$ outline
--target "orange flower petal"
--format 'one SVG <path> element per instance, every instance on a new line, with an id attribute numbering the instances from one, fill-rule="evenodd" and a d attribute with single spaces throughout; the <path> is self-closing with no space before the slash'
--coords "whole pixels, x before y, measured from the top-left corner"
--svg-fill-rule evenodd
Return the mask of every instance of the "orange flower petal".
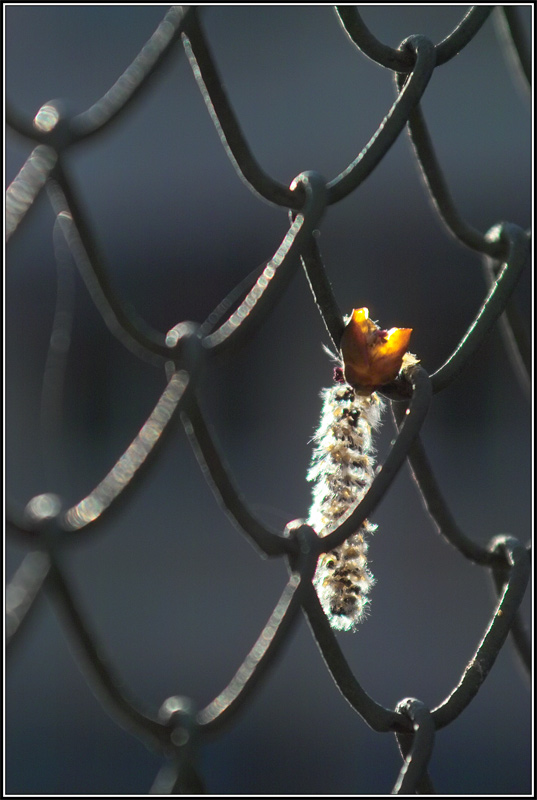
<path id="1" fill-rule="evenodd" d="M 367 374 L 370 366 L 370 350 L 368 344 L 368 335 L 370 331 L 371 322 L 368 318 L 368 309 L 363 309 L 353 310 L 352 316 L 343 333 L 341 341 L 341 349 L 345 366 L 352 365 L 361 374 Z"/>
<path id="2" fill-rule="evenodd" d="M 412 329 L 393 328 L 388 331 L 382 330 L 370 319 L 368 308 L 354 309 L 340 341 L 343 359 L 345 380 L 358 391 L 363 390 L 368 394 L 376 387 L 390 382 L 395 379 L 401 368 L 403 357 L 407 349 Z"/>

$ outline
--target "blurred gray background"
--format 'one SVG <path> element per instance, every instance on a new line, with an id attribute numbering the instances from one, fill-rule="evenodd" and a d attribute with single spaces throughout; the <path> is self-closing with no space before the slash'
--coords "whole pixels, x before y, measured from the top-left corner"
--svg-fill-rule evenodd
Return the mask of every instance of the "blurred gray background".
<path id="1" fill-rule="evenodd" d="M 283 561 L 262 560 L 223 514 L 206 485 L 184 434 L 179 434 L 120 514 L 67 554 L 72 583 L 98 641 L 131 693 L 155 710 L 171 694 L 189 695 L 201 708 L 226 686 L 264 626 L 288 578 Z M 68 164 L 118 293 L 155 327 L 165 331 L 183 319 L 201 321 L 240 279 L 275 252 L 288 228 L 286 211 L 257 199 L 238 178 L 225 154 L 180 45 L 166 70 L 117 126 L 71 151 Z M 52 212 L 44 193 L 9 245 L 6 284 L 6 481 L 8 495 L 25 504 L 34 494 L 55 490 L 69 505 L 80 500 L 104 477 L 146 420 L 165 384 L 165 376 L 127 351 L 110 335 L 77 276 L 76 319 L 66 381 L 60 475 L 53 481 L 43 466 L 39 445 L 40 390 L 55 302 Z M 331 180 L 360 152 L 395 99 L 393 75 L 361 55 L 343 33 L 331 6 L 208 6 L 202 20 L 221 74 L 251 148 L 266 172 L 287 185 L 301 171 L 313 168 Z M 319 243 L 341 309 L 365 306 L 383 326 L 413 327 L 411 347 L 430 373 L 444 362 L 471 322 L 486 292 L 480 258 L 449 237 L 429 204 L 404 132 L 365 184 L 325 213 Z M 370 616 L 355 635 L 338 635 L 350 665 L 367 692 L 388 707 L 411 695 L 434 707 L 452 691 L 483 634 L 495 604 L 487 571 L 468 563 L 436 534 L 405 466 L 372 519 L 380 525 L 369 550 L 376 579 Z M 302 617 L 275 669 L 231 728 L 203 750 L 201 767 L 210 794 L 389 794 L 401 763 L 394 737 L 374 734 L 338 693 Z M 204 407 L 243 493 L 260 516 L 276 527 L 307 513 L 311 489 L 305 479 L 320 409 L 319 390 L 331 383 L 332 365 L 321 348 L 329 340 L 302 273 L 267 322 L 236 358 L 210 369 L 203 384 Z M 80 676 L 52 607 L 44 600 L 11 662 L 6 681 L 6 790 L 12 794 L 146 794 L 162 761 L 108 718 Z M 422 435 L 436 474 L 459 525 L 478 542 L 506 532 L 526 541 L 531 531 L 531 412 L 514 377 L 497 330 L 456 383 L 435 397 Z M 466 50 L 434 72 L 422 104 L 438 156 L 462 217 L 484 231 L 502 219 L 529 226 L 531 209 L 531 115 L 529 101 L 516 90 L 490 18 Z M 136 55 L 166 12 L 165 6 L 6 6 L 6 95 L 29 120 L 50 99 L 63 97 L 74 114 L 96 102 Z M 513 650 L 507 643 L 478 696 L 454 724 L 438 733 L 430 770 L 439 794 L 519 794 L 531 792 L 531 701 Z M 457 25 L 467 6 L 364 6 L 362 16 L 378 38 L 394 47 L 410 34 L 422 33 L 438 43 Z M 10 183 L 31 151 L 31 144 L 7 132 L 6 180 Z M 516 293 L 529 329 L 531 282 L 527 273 Z M 389 413 L 379 440 L 379 460 L 385 457 L 393 432 Z M 23 549 L 7 546 L 8 578 L 21 561 Z M 532 7 L 520 7 L 530 41 Z M 523 609 L 530 624 L 529 592 Z"/>

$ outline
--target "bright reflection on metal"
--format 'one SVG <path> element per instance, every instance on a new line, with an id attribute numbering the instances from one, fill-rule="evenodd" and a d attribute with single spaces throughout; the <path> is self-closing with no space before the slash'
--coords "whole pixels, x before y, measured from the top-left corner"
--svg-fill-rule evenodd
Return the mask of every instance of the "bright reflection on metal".
<path id="1" fill-rule="evenodd" d="M 169 331 L 166 336 L 166 346 L 173 349 L 175 347 L 182 337 L 189 333 L 192 329 L 192 323 L 186 322 L 180 322 Z"/>
<path id="2" fill-rule="evenodd" d="M 298 214 L 290 229 L 284 238 L 273 258 L 270 260 L 255 284 L 239 307 L 215 333 L 210 335 L 211 346 L 217 345 L 228 337 L 243 321 L 251 312 L 269 285 L 286 256 L 304 222 L 304 216 Z"/>
<path id="3" fill-rule="evenodd" d="M 42 494 L 36 496 L 30 500 L 26 507 L 25 512 L 26 516 L 32 521 L 40 521 L 53 518 L 59 513 L 61 506 L 60 500 L 55 494 Z"/>
<path id="4" fill-rule="evenodd" d="M 78 504 L 69 510 L 65 516 L 65 527 L 72 530 L 80 529 L 97 518 L 125 488 L 151 451 L 169 422 L 188 384 L 188 374 L 181 370 L 173 375 L 152 413 L 128 449 L 94 491 Z"/>
<path id="5" fill-rule="evenodd" d="M 54 105 L 48 104 L 44 104 L 40 109 L 34 119 L 33 123 L 35 128 L 44 133 L 50 132 L 57 124 L 60 118 L 58 109 Z"/>
<path id="6" fill-rule="evenodd" d="M 154 33 L 134 60 L 116 82 L 98 102 L 74 120 L 74 127 L 81 133 L 87 134 L 104 124 L 128 101 L 140 84 L 144 81 L 151 70 L 170 43 L 185 13 L 184 9 L 180 6 L 174 6 L 169 11 Z"/>
<path id="7" fill-rule="evenodd" d="M 57 155 L 53 149 L 44 145 L 39 145 L 34 150 L 8 188 L 6 194 L 6 241 L 10 238 L 46 181 L 57 160 Z"/>

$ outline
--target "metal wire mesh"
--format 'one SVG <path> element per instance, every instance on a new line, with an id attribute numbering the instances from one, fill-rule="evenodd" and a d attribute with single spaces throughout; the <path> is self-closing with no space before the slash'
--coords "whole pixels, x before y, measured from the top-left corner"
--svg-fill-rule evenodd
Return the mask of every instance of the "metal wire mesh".
<path id="1" fill-rule="evenodd" d="M 31 237 L 32 214 L 46 192 L 53 211 L 52 231 L 56 265 L 56 298 L 42 365 L 40 437 L 45 465 L 41 486 L 28 502 L 8 502 L 8 531 L 27 551 L 8 586 L 6 628 L 10 650 L 31 646 L 31 618 L 43 595 L 47 595 L 85 680 L 115 723 L 166 760 L 153 785 L 152 793 L 196 793 L 221 790 L 202 763 L 211 741 L 225 741 L 240 724 L 239 712 L 252 707 L 254 688 L 269 696 L 274 666 L 284 646 L 292 650 L 302 609 L 319 652 L 315 658 L 326 666 L 341 694 L 372 731 L 395 734 L 404 760 L 390 779 L 394 793 L 433 792 L 435 769 L 428 772 L 435 734 L 468 714 L 508 636 L 528 671 L 531 651 L 519 611 L 529 578 L 530 560 L 519 518 L 509 534 L 477 536 L 461 526 L 435 475 L 441 455 L 428 459 L 420 435 L 430 408 L 480 363 L 496 323 L 500 321 L 512 370 L 491 379 L 508 385 L 516 418 L 529 384 L 531 346 L 513 296 L 529 262 L 529 233 L 513 222 L 494 223 L 483 231 L 470 225 L 451 196 L 419 105 L 439 66 L 448 71 L 455 56 L 462 57 L 491 22 L 492 7 L 474 6 L 437 46 L 423 35 L 411 35 L 395 50 L 378 40 L 353 6 L 338 7 L 333 31 L 361 66 L 364 56 L 396 74 L 396 99 L 368 141 L 355 147 L 359 154 L 329 180 L 308 168 L 289 183 L 274 178 L 254 153 L 243 117 L 233 108 L 204 30 L 214 10 L 173 6 L 128 68 L 99 101 L 77 114 L 58 101 L 43 102 L 34 122 L 15 105 L 7 109 L 8 127 L 35 148 L 7 190 L 6 229 L 15 262 L 21 258 L 20 241 L 38 255 Z M 482 257 L 488 286 L 465 325 L 458 319 L 450 355 L 416 371 L 412 386 L 400 381 L 387 388 L 396 430 L 371 489 L 349 519 L 322 541 L 301 520 L 270 524 L 244 491 L 224 453 L 232 447 L 225 430 L 217 437 L 207 419 L 222 405 L 220 374 L 240 364 L 245 348 L 257 359 L 288 359 L 288 343 L 271 324 L 285 298 L 296 294 L 294 277 L 302 270 L 301 297 L 309 288 L 333 345 L 338 346 L 343 324 L 336 296 L 337 266 L 322 260 L 319 234 L 337 203 L 364 191 L 364 181 L 389 158 L 405 125 L 437 215 L 453 237 L 472 251 L 471 263 Z M 76 170 L 80 147 L 100 138 L 106 148 L 108 131 L 128 133 L 130 113 L 164 82 L 183 49 L 229 160 L 251 193 L 289 211 L 288 229 L 261 268 L 235 268 L 235 289 L 218 278 L 206 294 L 219 300 L 203 324 L 188 322 L 150 325 L 132 308 L 109 266 Z M 201 703 L 174 678 L 170 695 L 156 696 L 150 679 L 134 692 L 151 700 L 131 698 L 126 661 L 120 669 L 86 604 L 100 591 L 89 582 L 80 597 L 88 561 L 76 555 L 98 530 L 109 535 L 128 513 L 127 534 L 153 482 L 174 466 L 169 457 L 179 439 L 182 422 L 201 469 L 223 509 L 260 555 L 286 562 L 290 577 L 267 599 L 268 623 L 249 613 L 248 594 L 257 592 L 256 568 L 232 550 L 238 572 L 223 566 L 219 580 L 242 583 L 242 605 L 216 591 L 206 609 L 229 602 L 233 634 L 242 626 L 258 632 L 247 656 L 241 638 L 225 637 L 231 681 L 221 680 L 212 697 Z M 489 624 L 473 629 L 453 683 L 444 686 L 441 698 L 407 698 L 388 705 L 370 695 L 346 643 L 332 633 L 310 582 L 319 553 L 343 541 L 382 502 L 389 504 L 392 484 L 407 459 L 427 512 L 461 564 L 471 563 L 489 570 L 499 599 L 488 605 Z M 62 429 L 62 396 L 73 379 L 69 341 L 79 360 L 85 352 L 76 345 L 79 288 L 74 283 L 73 264 L 108 331 L 129 354 L 167 374 L 164 388 L 139 375 L 155 397 L 139 431 L 124 448 L 111 437 L 116 453 L 109 468 L 84 472 L 90 442 L 78 453 L 76 487 L 70 487 L 58 449 L 68 449 Z M 189 527 L 180 499 L 190 492 L 187 465 L 180 481 L 167 483 L 164 495 L 148 512 L 153 524 L 142 532 L 146 540 L 161 528 L 176 541 L 175 559 L 188 558 L 188 544 L 169 526 Z M 493 11 L 524 81 L 530 77 L 529 61 L 515 7 Z M 364 276 L 358 255 L 345 301 L 350 309 L 363 283 L 379 284 L 384 295 L 397 295 L 395 276 L 377 269 Z M 209 170 L 202 175 L 201 190 L 207 196 L 203 232 L 219 239 L 210 214 L 221 199 Z M 185 591 L 171 618 L 193 619 L 190 634 L 197 640 L 206 636 Z M 187 295 L 192 275 L 188 253 L 175 261 L 173 291 Z M 281 390 L 291 424 L 301 412 L 300 380 Z M 402 637 L 397 648 L 367 651 L 371 658 L 387 661 L 393 674 L 410 639 Z M 130 570 L 127 535 L 109 565 L 119 579 Z M 199 668 L 203 682 L 212 687 L 211 660 L 215 658 L 210 636 Z M 362 784 L 342 787 L 329 775 L 335 754 L 328 752 L 324 769 L 334 790 L 365 794 Z M 480 515 L 489 501 L 485 478 L 476 485 Z M 185 308 L 188 319 L 198 311 L 182 296 L 166 313 Z M 182 567 L 183 581 L 190 568 L 203 581 L 206 560 Z M 441 619 L 435 632 L 439 642 L 456 634 Z M 64 497 L 85 483 L 93 487 L 72 503 Z M 150 559 L 143 564 L 150 580 L 164 586 Z M 304 331 L 300 314 L 295 314 L 293 335 L 299 344 Z M 101 624 L 116 612 L 108 596 L 101 611 Z M 257 334 L 269 329 L 268 344 L 256 355 Z M 271 744 L 264 730 L 260 749 L 271 763 Z M 128 416 L 134 384 L 116 414 Z M 19 403 L 35 390 L 16 381 Z M 343 710 L 331 696 L 329 713 L 336 722 Z M 202 500 L 197 504 L 200 529 L 207 527 Z M 163 632 L 166 639 L 177 635 L 168 617 Z M 232 434 L 240 437 L 245 405 Z M 131 658 L 149 645 L 136 641 Z M 182 628 L 180 648 L 192 646 Z M 147 264 L 154 263 L 154 246 L 148 245 Z M 157 652 L 149 652 L 155 670 L 161 659 Z M 96 316 L 82 336 L 92 338 Z M 358 649 L 367 631 L 351 638 Z M 39 690 L 26 689 L 39 707 Z M 517 472 L 529 472 L 514 455 Z M 234 373 L 229 392 L 241 385 Z M 481 579 L 482 570 L 473 571 L 472 584 Z M 258 397 L 254 413 L 265 416 Z M 247 470 L 264 458 L 257 452 Z M 283 458 L 293 460 L 290 444 Z M 507 746 L 500 732 L 497 747 Z M 386 230 L 395 225 L 384 215 Z M 13 497 L 25 496 L 16 485 Z M 8 308 L 17 300 L 8 293 Z M 17 673 L 17 654 L 10 668 Z M 84 742 L 82 720 L 78 740 Z"/>

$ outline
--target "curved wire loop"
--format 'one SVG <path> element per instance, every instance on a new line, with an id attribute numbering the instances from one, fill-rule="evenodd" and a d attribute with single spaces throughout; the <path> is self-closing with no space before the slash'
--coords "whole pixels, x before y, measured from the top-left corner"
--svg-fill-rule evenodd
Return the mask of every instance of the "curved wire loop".
<path id="1" fill-rule="evenodd" d="M 193 13 L 189 18 L 182 36 L 183 44 L 195 78 L 226 153 L 241 180 L 260 197 L 272 203 L 297 210 L 302 206 L 303 196 L 292 191 L 286 186 L 270 177 L 257 162 L 245 137 L 223 86 L 223 82 L 214 62 L 197 13 Z"/>
<path id="2" fill-rule="evenodd" d="M 247 534 L 251 542 L 265 555 L 274 556 L 289 552 L 293 546 L 292 540 L 283 538 L 277 531 L 271 529 L 259 520 L 250 510 L 244 498 L 236 486 L 229 467 L 216 446 L 212 434 L 204 419 L 196 395 L 192 393 L 182 415 L 184 426 L 203 474 L 221 505 L 241 532 Z"/>
<path id="3" fill-rule="evenodd" d="M 379 732 L 410 731 L 411 727 L 405 717 L 396 711 L 384 707 L 368 695 L 354 675 L 338 643 L 336 636 L 331 627 L 321 606 L 315 588 L 310 584 L 304 599 L 303 606 L 310 628 L 327 667 L 338 689 L 351 706 L 362 718 L 372 730 Z"/>
<path id="4" fill-rule="evenodd" d="M 508 254 L 500 272 L 475 319 L 454 351 L 442 366 L 430 376 L 434 393 L 446 388 L 459 374 L 483 342 L 494 324 L 504 310 L 528 262 L 529 254 L 529 244 L 527 234 L 516 225 L 504 223 L 491 229 L 488 235 L 492 238 L 497 238 L 508 245 Z"/>
<path id="5" fill-rule="evenodd" d="M 425 36 L 411 36 L 402 43 L 401 48 L 412 53 L 415 63 L 403 89 L 371 138 L 353 162 L 335 178 L 328 183 L 328 203 L 334 203 L 344 198 L 358 187 L 371 173 L 391 147 L 403 129 L 412 111 L 417 105 L 424 93 L 435 67 L 435 53 L 434 46 Z"/>
<path id="6" fill-rule="evenodd" d="M 510 631 L 525 593 L 530 575 L 531 564 L 526 548 L 511 536 L 499 536 L 492 539 L 490 545 L 491 552 L 501 553 L 505 558 L 510 568 L 503 591 L 488 628 L 474 655 L 470 660 L 458 685 L 446 699 L 431 712 L 437 729 L 444 727 L 458 717 L 476 695 L 494 663 Z"/>
<path id="7" fill-rule="evenodd" d="M 430 712 L 421 701 L 411 698 L 406 698 L 397 704 L 396 710 L 409 717 L 413 725 L 413 734 L 401 733 L 396 733 L 397 740 L 404 762 L 391 794 L 434 794 L 434 788 L 427 772 L 427 767 L 433 750 L 435 734 L 435 727 Z"/>
<path id="8" fill-rule="evenodd" d="M 151 86 L 151 78 L 163 65 L 173 51 L 173 45 L 178 41 L 184 26 L 193 12 L 192 8 L 181 6 L 172 6 L 166 13 L 161 23 L 133 61 L 108 91 L 88 109 L 71 118 L 67 117 L 61 101 L 52 101 L 41 108 L 46 111 L 46 125 L 38 113 L 32 122 L 19 113 L 11 103 L 7 104 L 6 120 L 9 127 L 20 135 L 50 146 L 59 152 L 102 129 L 120 117 L 122 112 L 129 107 L 132 101 Z"/>
<path id="9" fill-rule="evenodd" d="M 47 585 L 47 591 L 67 632 L 73 658 L 104 709 L 114 720 L 120 726 L 142 740 L 152 748 L 165 749 L 168 741 L 168 733 L 166 727 L 138 708 L 136 702 L 126 694 L 112 667 L 104 657 L 101 645 L 97 647 L 93 633 L 89 629 L 86 612 L 82 613 L 66 578 L 57 553 L 57 547 L 53 545 L 49 550 L 51 565 Z"/>
<path id="10" fill-rule="evenodd" d="M 294 193 L 268 176 L 259 165 L 252 154 L 223 86 L 213 61 L 198 18 L 194 14 L 188 20 L 183 38 L 186 51 L 201 92 L 225 150 L 238 175 L 252 191 L 270 202 L 296 210 L 302 209 L 303 196 Z M 412 58 L 415 65 L 405 87 L 371 139 L 352 163 L 328 184 L 328 204 L 334 203 L 342 199 L 362 183 L 380 161 L 406 124 L 410 110 L 416 105 L 423 94 L 434 68 L 434 46 L 424 37 L 409 37 L 404 46 L 413 50 Z"/>
<path id="11" fill-rule="evenodd" d="M 306 198 L 302 211 L 298 213 L 283 241 L 272 258 L 267 264 L 253 287 L 235 312 L 215 331 L 204 338 L 203 345 L 215 355 L 226 351 L 238 341 L 242 341 L 260 326 L 261 322 L 282 296 L 300 263 L 300 253 L 320 221 L 326 205 L 326 188 L 324 180 L 318 173 L 309 171 L 297 176 L 291 185 L 293 190 L 298 190 L 300 186 L 305 193 Z"/>
<path id="12" fill-rule="evenodd" d="M 418 104 L 408 116 L 407 127 L 409 136 L 416 158 L 416 162 L 429 192 L 429 196 L 438 215 L 450 234 L 463 244 L 471 249 L 493 256 L 501 255 L 504 251 L 502 242 L 498 238 L 490 237 L 482 233 L 465 221 L 460 215 L 451 195 L 441 167 L 436 155 L 421 108 Z M 398 74 L 396 78 L 396 85 L 399 92 L 403 88 L 404 75 Z"/>
<path id="13" fill-rule="evenodd" d="M 69 532 L 81 530 L 90 524 L 94 527 L 96 522 L 128 488 L 132 489 L 134 479 L 150 455 L 154 455 L 157 445 L 162 442 L 165 431 L 170 429 L 170 423 L 176 415 L 184 399 L 189 382 L 189 376 L 184 370 L 173 374 L 152 413 L 122 457 L 118 460 L 112 469 L 90 494 L 64 513 L 62 528 Z"/>
<path id="14" fill-rule="evenodd" d="M 418 437 L 408 452 L 408 458 L 411 471 L 427 511 L 445 540 L 457 549 L 466 558 L 475 563 L 491 567 L 493 578 L 498 594 L 502 593 L 506 578 L 506 567 L 505 554 L 500 548 L 483 547 L 472 540 L 459 528 L 452 513 L 441 492 L 432 468 L 419 437 Z M 513 641 L 522 663 L 527 672 L 531 672 L 531 647 L 520 614 L 516 612 L 511 629 Z M 404 410 L 400 406 L 392 405 L 392 411 L 397 428 L 404 420 Z"/>
<path id="15" fill-rule="evenodd" d="M 305 526 L 295 531 L 300 543 L 300 547 L 293 571 L 276 607 L 254 646 L 226 689 L 207 706 L 198 712 L 197 717 L 203 736 L 215 733 L 236 714 L 265 675 L 286 642 L 291 626 L 296 622 L 301 605 L 311 583 L 317 560 L 311 546 L 316 538 L 313 531 Z"/>
<path id="16" fill-rule="evenodd" d="M 146 476 L 148 466 L 153 463 L 156 450 L 169 435 L 171 428 L 170 424 L 175 417 L 185 398 L 189 384 L 189 375 L 185 370 L 173 373 L 154 410 L 123 455 L 100 483 L 84 499 L 68 510 L 61 512 L 61 502 L 53 495 L 43 495 L 35 497 L 28 503 L 25 514 L 12 514 L 12 526 L 24 536 L 35 543 L 38 539 L 43 513 L 49 518 L 48 510 L 53 509 L 53 516 L 58 519 L 58 537 L 66 541 L 72 540 L 71 534 L 91 526 L 92 531 L 98 529 L 113 506 L 117 509 L 119 497 L 124 501 L 135 484 L 135 478 L 140 479 L 142 471 Z"/>
<path id="17" fill-rule="evenodd" d="M 443 538 L 454 547 L 466 558 L 477 564 L 493 566 L 505 563 L 503 557 L 488 548 L 483 547 L 472 540 L 459 528 L 451 511 L 442 494 L 419 435 L 409 449 L 407 456 L 413 477 L 423 500 L 426 509 Z M 392 404 L 392 412 L 398 429 L 405 419 L 405 410 L 399 405 Z"/>
<path id="18" fill-rule="evenodd" d="M 408 51 L 396 50 L 381 42 L 371 32 L 354 6 L 336 6 L 335 10 L 341 25 L 350 39 L 362 53 L 381 66 L 402 74 L 406 74 L 412 70 L 414 62 Z M 460 52 L 472 39 L 480 29 L 495 6 L 474 6 L 469 10 L 455 29 L 442 42 L 435 46 L 437 67 L 444 64 Z"/>
<path id="19" fill-rule="evenodd" d="M 177 5 L 171 7 L 166 13 L 161 23 L 133 61 L 111 88 L 90 108 L 74 117 L 70 125 L 75 141 L 90 135 L 121 118 L 121 113 L 127 109 L 135 98 L 143 91 L 147 91 L 152 85 L 152 80 L 174 51 L 180 52 L 180 48 L 174 48 L 175 44 L 180 41 L 181 34 L 190 17 L 194 12 L 193 7 Z"/>
<path id="20" fill-rule="evenodd" d="M 123 345 L 138 357 L 157 366 L 162 366 L 170 356 L 170 351 L 166 344 L 165 334 L 154 330 L 132 311 L 128 311 L 117 295 L 112 286 L 102 259 L 99 254 L 85 215 L 74 190 L 72 180 L 67 178 L 60 161 L 53 171 L 53 177 L 48 186 L 50 200 L 68 247 L 86 287 L 103 320 L 110 331 Z"/>

